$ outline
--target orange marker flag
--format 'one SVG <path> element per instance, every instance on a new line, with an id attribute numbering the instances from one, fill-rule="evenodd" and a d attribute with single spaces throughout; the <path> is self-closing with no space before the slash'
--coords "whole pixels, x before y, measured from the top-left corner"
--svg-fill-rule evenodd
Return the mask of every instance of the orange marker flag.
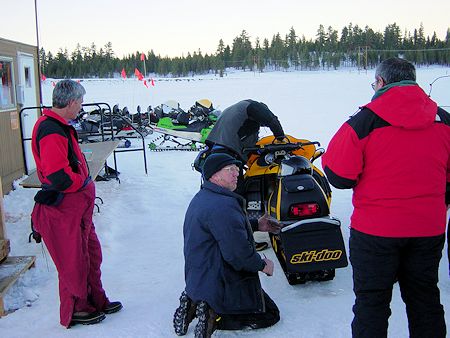
<path id="1" fill-rule="evenodd" d="M 124 67 L 121 72 L 121 77 L 124 79 L 128 78 L 127 77 Z"/>
<path id="2" fill-rule="evenodd" d="M 45 81 L 46 80 L 46 76 L 43 74 L 41 74 L 41 81 Z"/>
<path id="3" fill-rule="evenodd" d="M 153 78 L 151 78 L 151 85 L 154 86 L 155 86 L 155 84 Z"/>
<path id="4" fill-rule="evenodd" d="M 143 61 L 145 60 L 145 54 L 143 53 L 141 53 L 140 60 Z"/>
<path id="5" fill-rule="evenodd" d="M 143 83 L 147 88 L 149 88 L 146 80 L 144 80 Z"/>
<path id="6" fill-rule="evenodd" d="M 138 78 L 139 81 L 142 81 L 144 77 L 143 76 L 141 72 L 136 68 L 135 69 L 135 74 Z"/>

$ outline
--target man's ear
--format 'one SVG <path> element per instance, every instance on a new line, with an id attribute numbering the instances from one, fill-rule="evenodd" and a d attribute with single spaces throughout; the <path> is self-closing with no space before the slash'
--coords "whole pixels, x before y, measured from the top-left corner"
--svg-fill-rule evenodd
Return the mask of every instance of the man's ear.
<path id="1" fill-rule="evenodd" d="M 213 183 L 217 183 L 221 181 L 222 179 L 222 177 L 220 173 L 220 170 L 219 170 L 210 177 L 210 181 Z"/>

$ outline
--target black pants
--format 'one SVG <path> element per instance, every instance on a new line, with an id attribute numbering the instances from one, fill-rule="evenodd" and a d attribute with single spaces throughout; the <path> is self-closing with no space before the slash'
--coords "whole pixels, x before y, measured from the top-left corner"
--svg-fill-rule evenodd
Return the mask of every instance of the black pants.
<path id="1" fill-rule="evenodd" d="M 217 330 L 232 330 L 255 329 L 264 328 L 269 327 L 277 323 L 280 319 L 280 317 L 278 308 L 272 299 L 263 291 L 266 311 L 262 313 L 236 314 L 218 314 L 221 318 L 217 323 Z"/>
<path id="2" fill-rule="evenodd" d="M 405 238 L 389 238 L 368 235 L 351 229 L 350 238 L 350 259 L 353 269 L 353 280 L 356 299 L 353 307 L 354 317 L 352 324 L 352 337 L 359 337 L 370 338 L 387 337 L 388 319 L 391 313 L 390 306 L 393 285 L 397 280 L 400 286 L 401 296 L 406 306 L 410 337 L 416 338 L 437 338 L 446 336 L 446 330 L 443 307 L 440 302 L 440 292 L 437 286 L 439 264 L 446 235 L 431 237 Z"/>

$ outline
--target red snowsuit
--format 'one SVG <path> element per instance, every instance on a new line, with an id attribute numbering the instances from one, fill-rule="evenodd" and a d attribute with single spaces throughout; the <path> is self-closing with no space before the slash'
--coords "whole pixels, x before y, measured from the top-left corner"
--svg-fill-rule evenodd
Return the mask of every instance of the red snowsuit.
<path id="1" fill-rule="evenodd" d="M 60 323 L 67 328 L 70 324 L 73 312 L 84 311 L 88 312 L 101 311 L 109 302 L 102 287 L 100 266 L 102 259 L 101 247 L 97 237 L 92 219 L 95 196 L 95 186 L 89 177 L 88 167 L 77 141 L 77 136 L 74 128 L 58 115 L 49 109 L 45 109 L 42 116 L 37 122 L 33 130 L 32 141 L 32 148 L 40 181 L 45 189 L 63 192 L 64 196 L 61 203 L 55 206 L 36 203 L 32 213 L 32 220 L 36 231 L 40 233 L 57 268 L 59 279 L 60 309 Z M 68 140 L 70 134 L 72 146 Z"/>

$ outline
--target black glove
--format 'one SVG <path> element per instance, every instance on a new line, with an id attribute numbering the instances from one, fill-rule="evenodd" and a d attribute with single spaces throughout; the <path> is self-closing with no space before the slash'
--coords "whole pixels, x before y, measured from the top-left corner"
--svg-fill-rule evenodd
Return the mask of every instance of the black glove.
<path id="1" fill-rule="evenodd" d="M 64 196 L 65 195 L 61 192 L 53 190 L 41 190 L 39 191 L 38 191 L 34 198 L 35 202 L 39 204 L 49 205 L 52 206 L 56 206 L 60 204 Z"/>

